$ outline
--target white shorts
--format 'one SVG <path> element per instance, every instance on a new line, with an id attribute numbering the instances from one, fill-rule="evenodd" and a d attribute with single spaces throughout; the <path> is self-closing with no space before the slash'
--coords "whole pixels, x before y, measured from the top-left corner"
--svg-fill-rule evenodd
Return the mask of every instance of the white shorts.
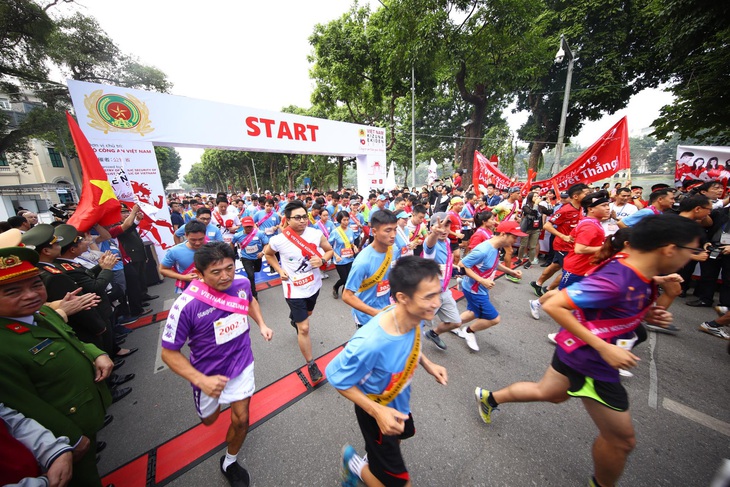
<path id="1" fill-rule="evenodd" d="M 206 418 L 214 414 L 220 406 L 243 400 L 252 396 L 255 392 L 254 371 L 254 365 L 252 362 L 239 376 L 230 379 L 226 385 L 218 398 L 213 398 L 207 395 L 200 390 L 194 389 L 194 400 L 197 413 L 200 418 Z"/>

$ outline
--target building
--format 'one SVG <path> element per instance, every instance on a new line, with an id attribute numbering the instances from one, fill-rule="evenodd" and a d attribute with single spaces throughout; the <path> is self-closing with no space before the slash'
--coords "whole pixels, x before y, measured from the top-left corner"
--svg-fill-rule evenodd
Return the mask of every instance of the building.
<path id="1" fill-rule="evenodd" d="M 33 138 L 29 143 L 29 158 L 22 164 L 17 164 L 0 154 L 0 220 L 5 220 L 10 216 L 16 215 L 20 207 L 37 213 L 42 221 L 53 221 L 48 209 L 51 205 L 78 202 L 81 180 L 78 162 L 74 160 L 70 163 L 53 145 Z M 22 101 L 12 101 L 6 96 L 0 94 L 0 108 L 10 121 L 10 128 L 16 127 L 30 111 L 39 106 L 39 102 L 28 96 Z"/>

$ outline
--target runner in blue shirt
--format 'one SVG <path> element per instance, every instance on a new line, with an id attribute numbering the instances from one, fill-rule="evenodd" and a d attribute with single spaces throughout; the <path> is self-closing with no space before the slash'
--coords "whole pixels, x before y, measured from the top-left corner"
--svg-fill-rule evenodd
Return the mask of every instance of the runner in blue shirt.
<path id="1" fill-rule="evenodd" d="M 261 210 L 255 213 L 253 217 L 254 222 L 260 230 L 264 232 L 268 238 L 270 238 L 277 233 L 282 219 L 274 211 L 275 204 L 273 199 L 266 199 L 264 206 L 264 210 Z"/>
<path id="2" fill-rule="evenodd" d="M 446 369 L 430 361 L 421 351 L 420 329 L 423 321 L 432 319 L 438 306 L 441 288 L 439 280 L 439 267 L 432 261 L 410 256 L 400 260 L 391 272 L 394 306 L 379 313 L 358 330 L 345 347 L 330 363 L 326 369 L 328 380 L 338 392 L 355 404 L 356 417 L 365 442 L 367 458 L 360 457 L 352 446 L 346 445 L 342 451 L 342 486 L 356 487 L 359 478 L 368 485 L 410 485 L 410 478 L 400 450 L 400 440 L 414 436 L 415 430 L 410 405 L 411 381 L 418 363 L 441 384 L 446 385 L 448 379 Z"/>
<path id="3" fill-rule="evenodd" d="M 255 281 L 255 273 L 261 271 L 262 264 L 263 250 L 269 239 L 263 231 L 256 229 L 253 218 L 249 217 L 244 217 L 241 221 L 241 229 L 234 236 L 231 243 L 240 248 L 240 253 L 242 265 L 251 285 L 251 290 L 253 297 L 257 298 L 257 293 Z"/>
<path id="4" fill-rule="evenodd" d="M 196 217 L 193 221 L 198 221 L 206 225 L 206 241 L 223 241 L 223 237 L 218 227 L 212 224 L 211 225 L 212 213 L 210 209 L 206 207 L 200 207 L 196 212 Z M 178 237 L 183 237 L 185 234 L 185 226 L 184 226 L 175 231 L 174 235 Z"/>
<path id="5" fill-rule="evenodd" d="M 205 238 L 206 226 L 201 222 L 193 220 L 184 226 L 186 241 L 168 249 L 159 266 L 159 271 L 163 276 L 176 280 L 175 285 L 175 293 L 180 294 L 186 289 L 190 282 L 199 277 L 194 265 L 194 254 L 205 242 Z"/>
<path id="6" fill-rule="evenodd" d="M 390 304 L 390 285 L 388 279 L 390 271 L 396 260 L 392 247 L 395 239 L 397 222 L 396 216 L 388 210 L 381 210 L 372 215 L 371 223 L 373 242 L 358 254 L 354 261 L 342 295 L 342 300 L 352 308 L 352 313 L 356 326 L 362 326 L 383 309 Z"/>
<path id="7" fill-rule="evenodd" d="M 355 256 L 358 251 L 355 240 L 353 231 L 349 228 L 350 214 L 346 211 L 341 211 L 336 214 L 336 219 L 339 224 L 329 235 L 328 240 L 332 246 L 334 251 L 334 260 L 339 279 L 334 285 L 332 293 L 335 299 L 339 299 L 339 288 L 346 284 Z"/>

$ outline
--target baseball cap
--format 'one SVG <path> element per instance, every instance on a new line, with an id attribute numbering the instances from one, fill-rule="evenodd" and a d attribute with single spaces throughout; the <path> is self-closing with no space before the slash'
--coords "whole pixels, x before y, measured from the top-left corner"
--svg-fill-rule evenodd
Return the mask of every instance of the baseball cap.
<path id="1" fill-rule="evenodd" d="M 518 223 L 514 221 L 503 221 L 495 229 L 497 233 L 506 233 L 521 237 L 525 237 L 528 235 L 521 231 Z"/>
<path id="2" fill-rule="evenodd" d="M 242 226 L 246 227 L 247 226 L 256 226 L 252 217 L 245 217 L 241 219 L 241 222 Z"/>
<path id="3" fill-rule="evenodd" d="M 377 200 L 384 201 L 388 199 L 386 195 L 384 194 L 380 194 L 379 196 L 378 194 Z"/>
<path id="4" fill-rule="evenodd" d="M 406 212 L 405 211 L 401 211 L 395 216 L 399 219 L 409 218 L 410 215 Z"/>
<path id="5" fill-rule="evenodd" d="M 521 190 L 521 188 L 519 187 L 512 187 L 508 189 L 508 193 L 510 194 L 520 192 Z"/>

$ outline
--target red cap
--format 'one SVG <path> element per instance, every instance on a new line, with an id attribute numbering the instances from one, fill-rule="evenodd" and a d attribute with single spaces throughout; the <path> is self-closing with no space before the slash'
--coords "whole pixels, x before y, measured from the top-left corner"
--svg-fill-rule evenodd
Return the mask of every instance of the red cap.
<path id="1" fill-rule="evenodd" d="M 246 227 L 247 226 L 256 226 L 252 217 L 245 217 L 241 219 L 241 222 L 242 226 Z"/>
<path id="2" fill-rule="evenodd" d="M 495 229 L 497 233 L 508 233 L 517 236 L 526 238 L 527 234 L 521 231 L 519 224 L 515 221 L 503 221 Z"/>
<path id="3" fill-rule="evenodd" d="M 289 192 L 287 195 L 287 197 L 296 197 L 296 193 L 294 192 Z"/>

